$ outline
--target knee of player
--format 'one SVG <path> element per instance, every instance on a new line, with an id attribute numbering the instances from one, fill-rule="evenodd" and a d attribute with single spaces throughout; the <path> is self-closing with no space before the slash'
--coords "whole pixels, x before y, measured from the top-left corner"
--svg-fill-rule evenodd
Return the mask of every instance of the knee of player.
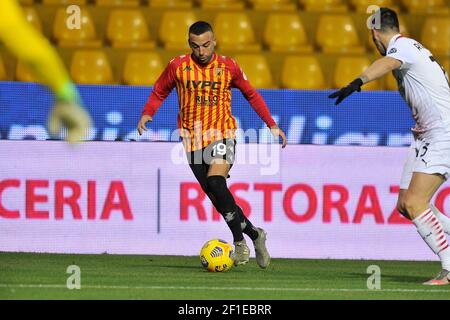
<path id="1" fill-rule="evenodd" d="M 222 176 L 212 175 L 214 176 L 209 176 L 207 179 L 207 186 L 210 191 L 214 193 L 215 193 L 219 190 L 226 188 L 226 181 L 224 177 Z"/>
<path id="2" fill-rule="evenodd" d="M 209 189 L 207 182 L 206 183 L 202 182 L 199 182 L 200 185 L 205 194 L 207 194 L 211 192 Z"/>

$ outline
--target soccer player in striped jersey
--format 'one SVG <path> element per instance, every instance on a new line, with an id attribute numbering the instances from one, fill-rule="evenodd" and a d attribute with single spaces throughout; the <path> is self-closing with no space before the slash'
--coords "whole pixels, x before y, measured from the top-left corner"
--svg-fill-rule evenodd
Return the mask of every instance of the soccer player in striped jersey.
<path id="1" fill-rule="evenodd" d="M 372 16 L 373 27 L 371 31 L 375 45 L 384 57 L 377 60 L 356 79 L 347 86 L 329 96 L 331 98 L 337 98 L 336 105 L 355 91 L 360 91 L 363 84 L 375 80 L 392 71 L 398 83 L 400 93 L 411 109 L 416 125 L 413 129 L 414 137 L 403 171 L 400 183 L 400 190 L 397 208 L 402 214 L 413 222 L 418 232 L 434 253 L 439 256 L 442 266 L 441 272 L 433 279 L 423 284 L 430 285 L 441 285 L 450 283 L 450 248 L 444 232 L 450 233 L 450 219 L 441 213 L 430 202 L 439 187 L 448 179 L 450 172 L 450 90 L 447 73 L 437 62 L 432 53 L 416 40 L 404 37 L 399 32 L 399 24 L 397 16 L 393 10 L 386 8 L 381 8 Z"/>
<path id="2" fill-rule="evenodd" d="M 231 90 L 234 86 L 239 89 L 260 117 L 270 129 L 276 140 L 281 137 L 283 142 L 282 147 L 286 146 L 286 138 L 284 132 L 277 126 L 260 94 L 254 89 L 237 63 L 233 59 L 215 54 L 216 43 L 212 28 L 207 22 L 198 21 L 189 28 L 188 40 L 192 53 L 173 58 L 154 85 L 153 90 L 143 110 L 138 126 L 139 135 L 146 129 L 146 123 L 150 121 L 164 100 L 176 86 L 179 105 L 178 126 L 190 167 L 202 188 L 226 222 L 232 233 L 235 247 L 235 265 L 248 263 L 250 252 L 243 235 L 249 236 L 254 245 L 258 266 L 265 268 L 270 264 L 270 256 L 265 245 L 266 233 L 263 229 L 254 227 L 236 203 L 234 198 L 227 186 L 226 179 L 234 161 L 237 123 L 231 112 Z"/>
<path id="3" fill-rule="evenodd" d="M 86 137 L 87 131 L 91 125 L 91 119 L 89 114 L 81 105 L 81 100 L 75 86 L 72 82 L 60 58 L 47 40 L 29 24 L 22 12 L 16 0 L 2 0 L 0 3 L 0 39 L 11 52 L 21 60 L 25 62 L 40 79 L 44 83 L 50 87 L 55 94 L 56 98 L 56 102 L 48 118 L 48 128 L 51 134 L 56 136 L 63 126 L 67 129 L 66 141 L 73 142 L 82 140 Z"/>

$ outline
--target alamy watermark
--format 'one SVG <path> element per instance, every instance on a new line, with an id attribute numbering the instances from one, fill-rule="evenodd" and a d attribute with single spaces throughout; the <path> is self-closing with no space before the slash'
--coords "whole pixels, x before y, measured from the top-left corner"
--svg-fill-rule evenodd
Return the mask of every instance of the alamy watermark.
<path id="1" fill-rule="evenodd" d="M 214 129 L 210 129 L 203 131 L 197 128 L 193 131 L 183 130 L 174 130 L 169 141 L 179 141 L 180 137 L 183 137 L 182 143 L 175 144 L 171 151 L 170 157 L 172 164 L 176 165 L 195 164 L 209 163 L 216 158 L 222 158 L 230 163 L 239 165 L 242 164 L 258 166 L 258 169 L 261 175 L 274 175 L 279 174 L 281 166 L 281 138 L 278 133 L 267 129 L 250 129 L 246 130 L 238 129 L 225 130 L 224 132 Z M 238 140 L 246 147 L 236 150 L 235 140 Z M 194 156 L 187 158 L 187 152 L 193 151 Z"/>
<path id="2" fill-rule="evenodd" d="M 371 265 L 367 267 L 366 273 L 370 275 L 367 280 L 367 288 L 370 290 L 380 290 L 381 288 L 381 268 L 377 265 Z"/>
<path id="3" fill-rule="evenodd" d="M 381 14 L 380 7 L 376 5 L 370 5 L 365 12 L 372 15 L 367 19 L 367 28 L 371 30 L 372 29 L 377 29 L 377 30 L 381 29 Z"/>
<path id="4" fill-rule="evenodd" d="M 66 8 L 66 12 L 68 16 L 66 20 L 66 26 L 69 30 L 73 30 L 75 29 L 80 30 L 81 28 L 82 17 L 81 16 L 81 8 L 77 5 L 71 5 Z"/>
<path id="5" fill-rule="evenodd" d="M 67 267 L 66 272 L 66 273 L 71 275 L 67 278 L 66 285 L 67 289 L 71 290 L 75 289 L 80 290 L 81 288 L 81 270 L 79 266 L 75 265 L 71 265 Z"/>

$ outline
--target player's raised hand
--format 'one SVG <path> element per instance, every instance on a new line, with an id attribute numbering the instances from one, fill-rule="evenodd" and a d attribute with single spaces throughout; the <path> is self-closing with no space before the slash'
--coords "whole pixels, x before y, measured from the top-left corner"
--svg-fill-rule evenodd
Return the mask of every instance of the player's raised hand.
<path id="1" fill-rule="evenodd" d="M 141 134 L 143 133 L 141 132 L 149 130 L 146 127 L 146 123 L 150 121 L 152 121 L 152 117 L 148 115 L 143 115 L 140 120 L 138 124 L 138 131 L 139 135 L 143 135 Z"/>
<path id="2" fill-rule="evenodd" d="M 273 136 L 276 141 L 278 141 L 278 137 L 281 137 L 282 139 L 282 148 L 285 148 L 287 144 L 287 140 L 284 132 L 276 125 L 275 125 L 270 128 L 270 129 Z"/>
<path id="3" fill-rule="evenodd" d="M 331 94 L 330 94 L 328 98 L 334 99 L 335 98 L 339 98 L 335 101 L 335 105 L 337 105 L 343 101 L 343 100 L 354 92 L 356 91 L 360 92 L 361 91 L 361 87 L 363 84 L 363 82 L 361 78 L 357 78 L 349 84 L 343 88 Z"/>
<path id="4" fill-rule="evenodd" d="M 87 132 L 91 125 L 92 121 L 87 111 L 79 104 L 73 102 L 57 101 L 48 118 L 48 129 L 53 136 L 57 136 L 60 132 L 61 128 L 65 128 L 68 130 L 66 140 L 70 142 L 78 142 L 83 140 L 86 138 Z"/>

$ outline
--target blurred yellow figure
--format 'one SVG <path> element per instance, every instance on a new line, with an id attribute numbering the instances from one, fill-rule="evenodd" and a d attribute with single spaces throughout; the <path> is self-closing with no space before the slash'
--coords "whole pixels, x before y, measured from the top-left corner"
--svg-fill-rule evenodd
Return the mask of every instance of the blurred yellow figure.
<path id="1" fill-rule="evenodd" d="M 46 38 L 41 35 L 32 25 L 27 22 L 19 5 L 15 0 L 0 0 L 0 39 L 11 52 L 20 60 L 26 63 L 41 81 L 50 87 L 56 96 L 56 102 L 48 118 L 48 128 L 51 134 L 55 136 L 59 133 L 62 127 L 67 128 L 67 133 L 66 140 L 73 142 L 83 140 L 91 123 L 91 119 L 88 113 L 81 105 L 81 100 L 77 90 L 70 78 L 61 60 Z"/>

